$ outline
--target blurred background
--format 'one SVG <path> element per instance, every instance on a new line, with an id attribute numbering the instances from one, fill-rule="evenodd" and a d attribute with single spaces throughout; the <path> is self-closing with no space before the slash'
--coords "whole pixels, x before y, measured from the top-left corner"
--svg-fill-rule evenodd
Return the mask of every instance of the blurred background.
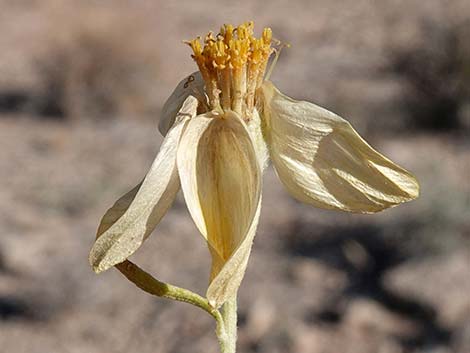
<path id="1" fill-rule="evenodd" d="M 156 298 L 139 291 L 113 269 L 99 276 L 92 274 L 87 258 L 100 217 L 119 196 L 139 182 L 151 164 L 162 140 L 156 128 L 161 106 L 178 81 L 196 68 L 183 41 L 219 28 L 222 23 L 254 20 L 258 33 L 264 25 L 272 27 L 275 37 L 292 45 L 281 56 L 271 79 L 289 96 L 315 102 L 347 118 L 373 146 L 415 174 L 421 183 L 421 197 L 416 201 L 376 215 L 354 215 L 316 209 L 297 203 L 283 190 L 271 167 L 266 172 L 262 216 L 248 270 L 240 292 L 239 352 L 251 353 L 470 353 L 470 19 L 470 3 L 466 0 L 368 0 L 174 1 L 0 0 L 0 210 L 0 352 L 22 353 L 156 353 L 217 352 L 213 321 L 206 313 L 187 305 Z M 132 259 L 160 279 L 205 293 L 209 269 L 209 254 L 180 197 L 146 244 Z"/>

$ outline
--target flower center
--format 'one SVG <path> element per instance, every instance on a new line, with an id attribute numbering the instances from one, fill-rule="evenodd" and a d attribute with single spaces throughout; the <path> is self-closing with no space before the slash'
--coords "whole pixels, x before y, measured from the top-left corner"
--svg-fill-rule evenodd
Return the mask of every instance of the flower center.
<path id="1" fill-rule="evenodd" d="M 253 37 L 254 22 L 248 22 L 235 28 L 231 25 L 224 25 L 215 37 L 212 32 L 207 33 L 202 47 L 200 37 L 185 43 L 191 46 L 193 53 L 192 57 L 197 64 L 205 83 L 206 92 L 211 110 L 231 110 L 239 114 L 246 120 L 250 120 L 255 106 L 255 91 L 263 82 L 265 72 L 269 58 L 273 51 L 271 46 L 272 38 L 272 32 L 270 28 L 264 28 L 260 39 Z"/>

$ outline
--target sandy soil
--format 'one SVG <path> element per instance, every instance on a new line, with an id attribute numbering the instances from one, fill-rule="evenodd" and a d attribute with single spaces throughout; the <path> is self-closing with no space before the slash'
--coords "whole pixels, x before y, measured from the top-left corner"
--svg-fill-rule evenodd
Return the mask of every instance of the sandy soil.
<path id="1" fill-rule="evenodd" d="M 70 1 L 0 1 L 0 16 L 0 108 L 0 173 L 3 186 L 0 190 L 0 352 L 31 353 L 60 353 L 137 352 L 141 353 L 218 352 L 213 323 L 208 315 L 188 305 L 153 298 L 139 291 L 114 270 L 96 277 L 86 261 L 99 218 L 117 197 L 137 183 L 146 172 L 162 140 L 156 129 L 157 119 L 137 118 L 137 111 L 125 108 L 115 119 L 46 119 L 33 112 L 5 105 L 1 99 L 14 91 L 40 96 L 43 79 L 35 61 L 83 27 L 114 29 L 138 27 L 139 43 L 133 49 L 155 58 L 157 76 L 144 79 L 148 95 L 137 97 L 155 112 L 182 75 L 195 70 L 187 48 L 179 42 L 216 28 L 222 23 L 255 19 L 259 27 L 270 25 L 278 38 L 293 45 L 282 54 L 273 79 L 291 96 L 318 102 L 347 117 L 381 151 L 414 173 L 421 182 L 421 199 L 374 216 L 352 215 L 310 208 L 293 200 L 283 189 L 271 167 L 266 171 L 262 216 L 249 267 L 240 292 L 239 352 L 280 353 L 470 353 L 470 280 L 470 216 L 470 166 L 469 139 L 465 132 L 432 133 L 402 129 L 407 120 L 395 105 L 402 97 L 403 87 L 399 79 L 381 71 L 386 64 L 389 44 L 410 44 L 422 37 L 419 25 L 421 18 L 458 21 L 468 17 L 470 7 L 463 1 L 396 1 L 301 1 L 241 2 L 217 1 L 133 2 L 84 3 L 79 6 Z M 209 269 L 209 254 L 187 211 L 181 195 L 152 236 L 132 259 L 161 279 L 205 293 Z"/>

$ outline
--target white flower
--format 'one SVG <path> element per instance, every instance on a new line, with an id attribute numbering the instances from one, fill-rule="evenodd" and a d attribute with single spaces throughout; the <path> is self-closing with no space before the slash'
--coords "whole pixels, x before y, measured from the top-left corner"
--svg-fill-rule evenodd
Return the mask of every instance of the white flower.
<path id="1" fill-rule="evenodd" d="M 265 29 L 260 39 L 253 38 L 253 22 L 236 27 L 225 25 L 216 37 L 209 32 L 202 47 L 198 39 L 188 42 L 192 48 L 199 71 L 182 80 L 164 106 L 159 127 L 165 138 L 152 167 L 142 182 L 119 200 L 103 217 L 90 257 L 90 262 L 96 272 L 101 272 L 123 261 L 135 252 L 154 229 L 170 206 L 181 186 L 190 214 L 207 243 L 212 257 L 212 266 L 207 298 L 214 307 L 218 307 L 236 293 L 245 272 L 260 213 L 262 174 L 269 156 L 280 179 L 292 196 L 301 201 L 316 207 L 362 213 L 373 213 L 416 198 L 419 193 L 418 183 L 412 175 L 376 151 L 364 141 L 346 120 L 312 103 L 294 100 L 282 94 L 264 75 L 268 60 L 273 51 L 271 47 L 271 29 Z"/>

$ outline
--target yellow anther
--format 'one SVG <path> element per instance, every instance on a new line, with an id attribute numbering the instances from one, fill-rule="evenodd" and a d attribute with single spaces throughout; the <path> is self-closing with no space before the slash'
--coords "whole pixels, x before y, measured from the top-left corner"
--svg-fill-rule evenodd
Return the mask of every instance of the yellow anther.
<path id="1" fill-rule="evenodd" d="M 225 44 L 224 42 L 219 40 L 219 41 L 216 42 L 217 51 L 219 55 L 225 55 Z"/>
<path id="2" fill-rule="evenodd" d="M 201 44 L 200 38 L 186 42 L 192 49 L 194 53 L 192 56 L 198 65 L 206 85 L 206 91 L 211 109 L 218 109 L 217 107 L 224 109 L 231 109 L 249 118 L 254 108 L 255 91 L 262 83 L 269 58 L 273 51 L 271 44 L 273 43 L 272 32 L 270 28 L 264 28 L 260 38 L 254 38 L 254 24 L 252 20 L 235 27 L 229 24 L 223 25 L 220 29 L 220 33 L 215 36 L 212 32 L 208 33 Z"/>
<path id="3" fill-rule="evenodd" d="M 224 39 L 225 44 L 227 44 L 228 46 L 229 43 L 233 38 L 234 27 L 230 24 L 226 24 L 221 28 L 220 32 Z"/>
<path id="4" fill-rule="evenodd" d="M 254 39 L 251 44 L 252 48 L 251 49 L 250 61 L 254 64 L 258 64 L 261 60 L 262 59 L 262 55 L 263 41 L 260 39 Z"/>
<path id="5" fill-rule="evenodd" d="M 262 39 L 264 43 L 264 44 L 269 46 L 271 45 L 272 37 L 272 32 L 271 28 L 264 28 L 263 31 L 262 35 Z"/>
<path id="6" fill-rule="evenodd" d="M 199 36 L 198 38 L 192 40 L 186 41 L 184 41 L 184 43 L 190 46 L 194 53 L 194 56 L 200 56 L 202 53 L 202 49 L 200 41 L 200 40 Z"/>
<path id="7" fill-rule="evenodd" d="M 247 37 L 251 37 L 253 36 L 254 28 L 254 22 L 252 21 L 247 21 L 249 22 L 245 22 L 244 25 L 246 29 L 246 31 Z"/>
<path id="8" fill-rule="evenodd" d="M 247 62 L 249 50 L 250 48 L 249 41 L 245 40 L 237 39 L 230 41 L 229 47 L 229 51 L 231 59 L 231 64 L 235 67 L 241 67 Z"/>
<path id="9" fill-rule="evenodd" d="M 244 40 L 249 38 L 249 35 L 247 26 L 244 24 L 237 27 L 237 36 L 239 40 Z"/>
<path id="10" fill-rule="evenodd" d="M 204 43 L 207 44 L 211 43 L 216 41 L 216 39 L 213 34 L 213 32 L 209 32 L 206 36 L 204 40 Z"/>
<path id="11" fill-rule="evenodd" d="M 224 42 L 222 40 L 218 40 L 213 47 L 212 60 L 213 58 L 213 66 L 219 69 L 224 69 L 226 66 L 228 58 L 228 56 L 226 52 L 226 46 Z"/>

